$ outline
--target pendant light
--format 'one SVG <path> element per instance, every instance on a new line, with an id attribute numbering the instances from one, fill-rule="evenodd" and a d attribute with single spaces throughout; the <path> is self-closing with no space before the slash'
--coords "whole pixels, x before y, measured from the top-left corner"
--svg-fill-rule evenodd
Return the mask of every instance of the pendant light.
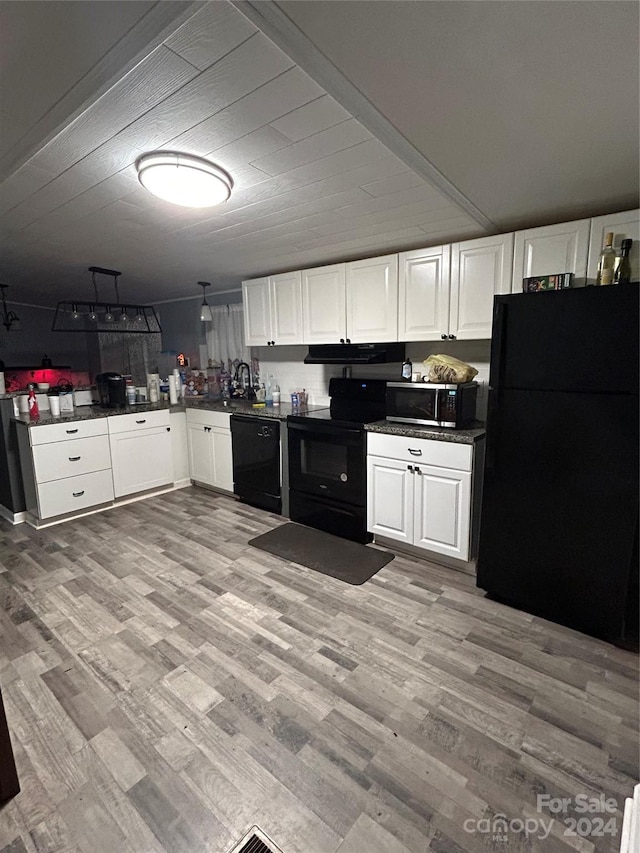
<path id="1" fill-rule="evenodd" d="M 197 284 L 203 288 L 203 302 L 201 307 L 200 316 L 200 320 L 203 322 L 211 322 L 213 319 L 212 309 L 208 304 L 206 300 L 206 288 L 210 287 L 212 283 L 201 281 Z"/>
<path id="2" fill-rule="evenodd" d="M 136 162 L 139 181 L 146 189 L 163 200 L 183 206 L 196 208 L 214 206 L 226 201 L 230 196 L 233 185 L 233 181 L 229 174 L 217 165 L 203 158 L 184 153 L 168 151 L 157 151 L 142 155 Z"/>
<path id="3" fill-rule="evenodd" d="M 94 299 L 86 302 L 75 299 L 58 302 L 51 331 L 70 332 L 102 332 L 140 334 L 149 333 L 158 333 L 162 331 L 158 317 L 152 305 L 121 304 L 118 286 L 119 271 L 98 267 L 89 267 L 92 277 Z M 97 273 L 112 277 L 115 291 L 115 302 L 100 302 L 96 277 Z"/>
<path id="4" fill-rule="evenodd" d="M 9 285 L 1 284 L 0 285 L 2 292 L 2 310 L 0 314 L 3 324 L 7 331 L 10 331 L 12 326 L 15 324 L 15 329 L 19 331 L 20 321 L 18 316 L 13 310 L 8 310 L 5 298 L 5 291 Z"/>

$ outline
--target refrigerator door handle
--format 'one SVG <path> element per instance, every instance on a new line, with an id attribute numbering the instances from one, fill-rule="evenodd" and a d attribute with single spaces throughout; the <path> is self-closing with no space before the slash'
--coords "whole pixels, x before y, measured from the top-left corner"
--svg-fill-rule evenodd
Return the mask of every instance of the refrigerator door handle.
<path id="1" fill-rule="evenodd" d="M 496 390 L 490 389 L 489 394 L 489 403 L 487 413 L 486 430 L 487 436 L 485 452 L 485 473 L 493 471 L 495 467 L 496 459 L 496 450 L 498 442 L 497 434 L 498 422 L 498 403 L 496 398 L 497 394 Z"/>
<path id="2" fill-rule="evenodd" d="M 507 308 L 507 304 L 498 298 L 495 298 L 492 334 L 491 359 L 490 384 L 493 388 L 502 389 L 503 385 L 504 365 L 504 332 L 506 324 Z"/>

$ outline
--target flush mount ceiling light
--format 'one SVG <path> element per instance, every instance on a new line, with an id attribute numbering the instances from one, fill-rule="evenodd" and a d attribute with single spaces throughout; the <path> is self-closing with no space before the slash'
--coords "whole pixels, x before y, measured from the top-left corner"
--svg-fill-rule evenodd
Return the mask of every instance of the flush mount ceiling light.
<path id="1" fill-rule="evenodd" d="M 200 281 L 197 284 L 203 288 L 203 302 L 201 307 L 200 316 L 200 320 L 203 322 L 210 322 L 213 320 L 213 316 L 211 308 L 208 304 L 206 300 L 206 289 L 212 285 L 208 282 Z"/>
<path id="2" fill-rule="evenodd" d="M 193 155 L 168 151 L 158 151 L 142 155 L 136 162 L 139 181 L 145 188 L 158 197 L 175 204 L 190 207 L 209 207 L 225 202 L 230 196 L 234 180 L 220 167 L 202 158 Z"/>

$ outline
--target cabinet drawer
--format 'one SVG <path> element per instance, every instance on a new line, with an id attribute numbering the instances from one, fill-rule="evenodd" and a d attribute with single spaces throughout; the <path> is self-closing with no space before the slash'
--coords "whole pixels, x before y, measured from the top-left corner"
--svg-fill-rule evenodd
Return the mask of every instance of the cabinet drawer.
<path id="1" fill-rule="evenodd" d="M 62 441 L 73 440 L 107 434 L 107 417 L 78 421 L 66 421 L 53 424 L 31 427 L 29 431 L 31 446 Z"/>
<path id="2" fill-rule="evenodd" d="M 33 456 L 36 481 L 40 483 L 76 476 L 111 468 L 111 460 L 108 435 L 101 435 L 92 437 L 37 446 L 33 448 Z"/>
<path id="3" fill-rule="evenodd" d="M 38 486 L 39 516 L 44 519 L 112 501 L 114 497 L 111 469 L 100 471 L 45 483 Z"/>
<path id="4" fill-rule="evenodd" d="M 213 411 L 187 408 L 186 412 L 188 424 L 199 424 L 206 426 L 215 427 L 225 429 L 230 429 L 230 412 Z"/>
<path id="5" fill-rule="evenodd" d="M 368 433 L 367 440 L 367 452 L 371 455 L 396 459 L 410 463 L 418 463 L 470 472 L 472 468 L 473 446 L 437 440 L 408 438 L 401 436 L 378 433 Z"/>
<path id="6" fill-rule="evenodd" d="M 109 434 L 115 434 L 132 431 L 165 426 L 169 428 L 170 422 L 170 413 L 169 408 L 162 410 L 143 411 L 130 414 L 115 415 L 108 418 L 108 426 Z"/>

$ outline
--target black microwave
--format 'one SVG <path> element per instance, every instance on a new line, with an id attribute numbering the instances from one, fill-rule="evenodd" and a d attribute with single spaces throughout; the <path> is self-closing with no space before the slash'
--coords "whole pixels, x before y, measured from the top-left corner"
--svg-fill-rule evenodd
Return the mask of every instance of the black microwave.
<path id="1" fill-rule="evenodd" d="M 462 429 L 471 426 L 476 418 L 477 382 L 454 384 L 414 382 L 388 382 L 386 388 L 386 420 L 393 422 Z"/>

